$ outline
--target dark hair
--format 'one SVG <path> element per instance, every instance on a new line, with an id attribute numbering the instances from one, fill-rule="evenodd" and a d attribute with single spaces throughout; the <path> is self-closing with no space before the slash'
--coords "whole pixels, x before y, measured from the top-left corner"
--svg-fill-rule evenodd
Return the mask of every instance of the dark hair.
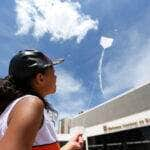
<path id="1" fill-rule="evenodd" d="M 0 115 L 10 103 L 16 99 L 22 96 L 29 94 L 34 95 L 40 98 L 43 102 L 47 111 L 51 111 L 57 114 L 57 112 L 48 102 L 35 91 L 33 89 L 31 85 L 32 80 L 33 80 L 37 73 L 33 75 L 32 76 L 27 78 L 23 80 L 20 80 L 18 81 L 14 79 L 10 76 L 8 76 L 4 78 L 0 78 Z M 45 69 L 40 71 L 40 73 L 44 74 L 46 70 L 46 67 Z"/>

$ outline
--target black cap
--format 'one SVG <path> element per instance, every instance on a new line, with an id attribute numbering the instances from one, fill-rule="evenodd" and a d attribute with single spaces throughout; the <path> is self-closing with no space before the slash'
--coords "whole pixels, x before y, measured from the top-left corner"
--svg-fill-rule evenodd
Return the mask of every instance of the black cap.
<path id="1" fill-rule="evenodd" d="M 9 76 L 13 77 L 15 79 L 24 79 L 30 77 L 35 73 L 42 70 L 43 69 L 48 67 L 51 66 L 62 63 L 65 60 L 63 59 L 57 59 L 53 60 L 51 59 L 41 52 L 37 50 L 33 50 L 32 49 L 28 50 L 24 50 L 20 51 L 11 59 L 9 67 Z"/>

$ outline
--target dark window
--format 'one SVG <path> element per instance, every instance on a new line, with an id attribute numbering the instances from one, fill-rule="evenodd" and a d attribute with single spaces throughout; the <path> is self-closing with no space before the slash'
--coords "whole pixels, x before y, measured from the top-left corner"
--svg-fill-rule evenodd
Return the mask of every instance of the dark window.
<path id="1" fill-rule="evenodd" d="M 144 127 L 127 130 L 124 131 L 107 134 L 101 135 L 96 136 L 88 137 L 88 146 L 89 150 L 150 150 L 150 126 L 146 126 L 148 127 Z"/>

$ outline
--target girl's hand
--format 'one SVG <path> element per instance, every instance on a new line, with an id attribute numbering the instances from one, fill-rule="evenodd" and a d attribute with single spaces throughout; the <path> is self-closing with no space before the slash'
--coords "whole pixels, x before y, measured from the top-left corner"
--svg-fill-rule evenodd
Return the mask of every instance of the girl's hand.
<path id="1" fill-rule="evenodd" d="M 81 150 L 83 146 L 84 140 L 81 133 L 79 133 L 77 134 L 71 138 L 69 142 L 64 146 L 60 149 L 62 150 Z"/>

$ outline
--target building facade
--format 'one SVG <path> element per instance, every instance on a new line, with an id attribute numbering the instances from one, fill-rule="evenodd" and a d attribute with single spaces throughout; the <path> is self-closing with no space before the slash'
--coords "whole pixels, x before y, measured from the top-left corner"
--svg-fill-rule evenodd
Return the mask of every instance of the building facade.
<path id="1" fill-rule="evenodd" d="M 86 128 L 89 127 L 111 121 L 128 116 L 134 114 L 150 109 L 150 84 L 146 84 L 144 85 L 139 87 L 135 89 L 133 89 L 106 102 L 97 106 L 94 108 L 83 113 L 78 115 L 71 119 L 71 128 L 78 126 L 82 126 Z"/>
<path id="2" fill-rule="evenodd" d="M 86 142 L 86 150 L 150 150 L 150 82 L 137 88 L 131 90 L 108 101 L 92 109 L 85 112 L 74 117 L 69 120 L 69 127 L 66 122 L 68 128 L 66 129 L 70 130 L 69 135 L 73 131 L 82 130 L 84 138 Z"/>
<path id="3" fill-rule="evenodd" d="M 69 134 L 70 129 L 70 125 L 71 121 L 69 118 L 64 118 L 60 120 L 59 119 L 58 128 L 58 134 Z"/>

